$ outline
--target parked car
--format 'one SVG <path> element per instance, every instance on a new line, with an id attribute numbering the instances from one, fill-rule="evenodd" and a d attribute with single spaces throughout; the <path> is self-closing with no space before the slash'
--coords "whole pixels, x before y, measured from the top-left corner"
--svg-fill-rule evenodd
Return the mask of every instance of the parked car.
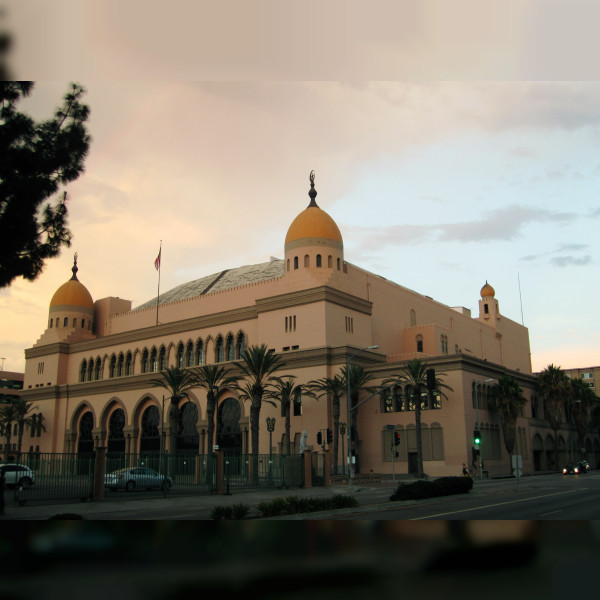
<path id="1" fill-rule="evenodd" d="M 5 479 L 5 486 L 10 487 L 27 488 L 35 483 L 35 473 L 28 466 L 14 463 L 5 463 L 0 465 L 0 472 L 4 473 Z"/>
<path id="2" fill-rule="evenodd" d="M 163 475 L 152 469 L 145 467 L 135 467 L 131 468 L 123 468 L 105 475 L 105 487 L 112 490 L 124 489 L 128 491 L 132 491 L 136 489 L 162 489 L 164 485 L 168 489 L 172 488 L 173 483 L 172 479 Z"/>
<path id="3" fill-rule="evenodd" d="M 569 462 L 562 470 L 562 474 L 576 474 L 585 473 L 588 471 L 581 464 L 580 462 Z"/>

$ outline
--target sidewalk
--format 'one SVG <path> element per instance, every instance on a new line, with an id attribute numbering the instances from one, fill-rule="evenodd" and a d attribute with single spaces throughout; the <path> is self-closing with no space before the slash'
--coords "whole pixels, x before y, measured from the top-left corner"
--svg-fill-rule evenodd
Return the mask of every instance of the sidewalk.
<path id="1" fill-rule="evenodd" d="M 23 507 L 11 504 L 6 506 L 4 515 L 0 515 L 0 519 L 9 520 L 45 520 L 54 516 L 68 513 L 78 515 L 87 520 L 124 520 L 169 519 L 163 516 L 152 516 L 153 513 L 173 514 L 173 518 L 187 518 L 197 520 L 209 520 L 212 510 L 217 506 L 230 506 L 234 504 L 243 504 L 250 508 L 249 516 L 256 516 L 258 505 L 262 502 L 289 496 L 310 497 L 331 497 L 338 494 L 354 496 L 359 503 L 358 507 L 333 511 L 329 514 L 355 513 L 367 505 L 371 509 L 390 507 L 390 496 L 400 483 L 409 483 L 416 480 L 411 477 L 393 480 L 369 481 L 351 485 L 344 483 L 323 487 L 280 489 L 257 489 L 237 490 L 229 495 L 203 495 L 156 497 L 109 499 L 101 501 L 77 502 L 67 502 L 56 504 L 27 504 Z M 483 493 L 495 486 L 489 485 L 495 480 L 477 480 L 471 494 Z M 275 518 L 293 520 L 304 519 L 302 515 Z M 321 517 L 326 517 L 324 513 L 319 513 Z"/>

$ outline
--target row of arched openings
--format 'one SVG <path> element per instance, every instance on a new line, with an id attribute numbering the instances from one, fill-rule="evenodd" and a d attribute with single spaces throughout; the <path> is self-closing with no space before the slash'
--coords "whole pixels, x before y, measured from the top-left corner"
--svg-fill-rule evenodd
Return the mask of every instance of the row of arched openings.
<path id="1" fill-rule="evenodd" d="M 126 352 L 114 353 L 108 358 L 92 357 L 81 362 L 79 373 L 79 381 L 83 382 L 103 379 L 104 364 L 108 360 L 108 377 L 111 378 L 134 375 L 135 354 L 130 351 Z M 246 349 L 246 335 L 240 331 L 235 337 L 231 332 L 226 336 L 219 334 L 214 343 L 214 362 L 221 362 L 239 360 Z M 175 365 L 181 368 L 202 365 L 206 364 L 206 344 L 200 337 L 195 343 L 190 340 L 186 344 L 179 342 L 176 348 L 175 359 Z M 141 373 L 159 372 L 167 369 L 169 350 L 164 344 L 159 347 L 145 348 L 141 351 L 141 355 L 139 368 Z"/>
<path id="2" fill-rule="evenodd" d="M 317 268 L 323 268 L 323 258 L 321 254 L 317 254 L 315 257 L 315 264 Z M 305 253 L 303 261 L 304 268 L 310 268 L 310 255 Z M 327 268 L 333 269 L 333 256 L 328 254 L 327 259 Z M 293 269 L 298 271 L 299 265 L 299 257 L 297 256 L 293 258 Z M 337 257 L 336 262 L 336 267 L 339 272 L 341 269 L 341 259 Z M 287 259 L 286 267 L 288 272 L 291 270 L 291 260 Z"/>

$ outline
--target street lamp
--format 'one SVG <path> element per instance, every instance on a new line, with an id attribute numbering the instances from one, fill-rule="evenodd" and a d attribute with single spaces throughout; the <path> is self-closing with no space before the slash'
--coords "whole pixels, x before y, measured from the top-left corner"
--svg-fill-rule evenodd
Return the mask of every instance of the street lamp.
<path id="1" fill-rule="evenodd" d="M 339 426 L 339 432 L 342 438 L 342 456 L 345 456 L 344 443 L 344 438 L 346 431 L 346 423 L 340 421 Z M 345 473 L 346 471 L 344 468 L 343 472 Z"/>
<path id="2" fill-rule="evenodd" d="M 484 380 L 477 380 L 473 382 L 475 386 L 475 393 L 476 413 L 476 417 L 477 423 L 476 427 L 477 435 L 480 435 L 480 421 L 479 417 L 478 394 L 478 385 L 495 381 L 492 377 Z M 483 478 L 482 467 L 479 470 L 479 479 Z M 481 458 L 480 460 L 480 466 L 481 464 Z"/>
<path id="3" fill-rule="evenodd" d="M 359 350 L 349 357 L 347 357 L 346 364 L 347 392 L 347 421 L 349 429 L 348 438 L 348 482 L 350 486 L 353 478 L 352 459 L 352 435 L 353 431 L 351 417 L 351 396 L 350 373 L 349 369 L 350 367 L 350 361 L 361 352 L 365 350 L 371 350 L 378 349 L 379 345 L 370 345 L 372 346 L 365 347 Z"/>

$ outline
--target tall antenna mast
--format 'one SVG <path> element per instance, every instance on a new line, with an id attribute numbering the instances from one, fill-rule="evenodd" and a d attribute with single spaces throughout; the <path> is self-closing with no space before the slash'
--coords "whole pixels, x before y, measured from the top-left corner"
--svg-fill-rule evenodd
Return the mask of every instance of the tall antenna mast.
<path id="1" fill-rule="evenodd" d="M 518 272 L 518 281 L 519 293 L 521 310 L 522 324 L 524 327 L 523 310 L 522 299 L 521 294 L 520 277 Z"/>

